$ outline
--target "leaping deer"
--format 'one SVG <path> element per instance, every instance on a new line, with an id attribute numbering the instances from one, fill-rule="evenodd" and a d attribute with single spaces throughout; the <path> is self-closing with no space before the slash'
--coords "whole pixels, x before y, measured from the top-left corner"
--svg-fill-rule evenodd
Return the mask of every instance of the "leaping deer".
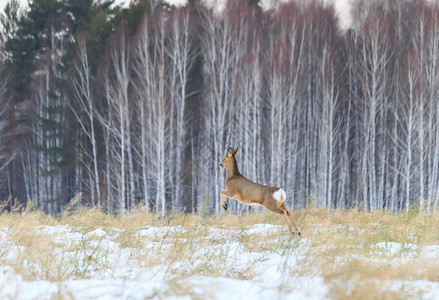
<path id="1" fill-rule="evenodd" d="M 291 233 L 292 233 L 291 223 L 300 237 L 301 234 L 293 220 L 291 211 L 286 208 L 284 202 L 286 199 L 286 192 L 281 188 L 261 185 L 251 181 L 242 175 L 239 171 L 236 159 L 236 154 L 239 147 L 234 150 L 230 147 L 220 166 L 225 168 L 227 173 L 226 182 L 226 190 L 220 190 L 221 200 L 221 207 L 227 210 L 227 201 L 226 197 L 234 199 L 245 205 L 259 205 L 264 207 L 270 211 L 281 215 L 286 218 L 288 227 Z"/>

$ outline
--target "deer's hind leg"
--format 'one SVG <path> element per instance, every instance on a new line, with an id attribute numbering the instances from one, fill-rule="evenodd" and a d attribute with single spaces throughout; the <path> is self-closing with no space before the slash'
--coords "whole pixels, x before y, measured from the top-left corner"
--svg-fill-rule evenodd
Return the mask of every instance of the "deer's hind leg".
<path id="1" fill-rule="evenodd" d="M 290 233 L 292 233 L 292 227 L 290 221 L 290 220 L 286 211 L 282 213 L 282 214 L 285 218 L 287 222 L 287 225 L 289 229 Z"/>
<path id="2" fill-rule="evenodd" d="M 272 211 L 281 215 L 286 219 L 288 228 L 289 228 L 289 230 L 293 235 L 292 227 L 293 225 L 299 237 L 301 234 L 298 228 L 294 222 L 292 217 L 292 213 L 287 209 L 283 206 L 282 206 L 277 209 Z"/>
<path id="3" fill-rule="evenodd" d="M 285 217 L 287 218 L 287 222 L 293 225 L 299 237 L 300 235 L 301 237 L 301 233 L 295 223 L 293 219 L 291 211 L 290 211 L 287 209 L 285 209 L 285 215 L 286 213 Z M 291 225 L 289 225 L 290 229 L 291 233 L 292 232 Z"/>

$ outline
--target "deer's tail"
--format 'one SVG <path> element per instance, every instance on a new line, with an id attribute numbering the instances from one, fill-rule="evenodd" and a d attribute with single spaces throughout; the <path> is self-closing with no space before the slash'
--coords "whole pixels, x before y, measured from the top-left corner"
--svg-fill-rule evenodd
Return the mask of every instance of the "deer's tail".
<path id="1" fill-rule="evenodd" d="M 277 201 L 279 202 L 279 206 L 284 203 L 284 202 L 286 199 L 286 195 L 285 191 L 281 188 L 280 188 L 273 193 L 273 198 Z"/>

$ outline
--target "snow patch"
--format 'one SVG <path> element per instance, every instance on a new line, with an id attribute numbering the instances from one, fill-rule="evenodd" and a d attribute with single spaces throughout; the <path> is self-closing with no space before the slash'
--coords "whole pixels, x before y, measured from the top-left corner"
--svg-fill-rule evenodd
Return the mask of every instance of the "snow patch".
<path id="1" fill-rule="evenodd" d="M 400 254 L 404 256 L 413 256 L 416 252 L 418 250 L 418 246 L 409 243 L 405 244 L 402 244 L 394 242 L 380 242 L 375 245 L 377 249 L 384 250 L 385 255 L 391 257 L 389 256 L 394 256 Z"/>
<path id="2" fill-rule="evenodd" d="M 47 235 L 63 234 L 71 231 L 71 229 L 69 225 L 59 225 L 55 226 L 44 225 L 36 227 L 36 230 L 40 233 L 49 234 Z"/>
<path id="3" fill-rule="evenodd" d="M 384 284 L 382 288 L 384 290 L 390 290 L 398 293 L 403 292 L 409 296 L 414 299 L 439 299 L 439 282 L 433 282 L 425 280 L 412 280 L 414 281 L 406 280 L 390 280 Z"/>
<path id="4" fill-rule="evenodd" d="M 266 235 L 276 233 L 276 234 L 280 232 L 281 231 L 283 226 L 282 225 L 262 224 L 254 224 L 250 229 L 246 230 L 245 231 L 246 234 L 261 234 Z"/>
<path id="5" fill-rule="evenodd" d="M 102 238 L 108 234 L 103 230 L 101 228 L 97 228 L 97 229 L 86 234 L 86 235 L 88 238 L 93 237 Z"/>
<path id="6" fill-rule="evenodd" d="M 287 284 L 283 285 L 279 284 L 273 287 L 267 286 L 266 282 L 252 282 L 247 280 L 243 280 L 226 278 L 217 278 L 202 276 L 194 276 L 180 281 L 179 284 L 186 286 L 190 286 L 192 293 L 205 299 L 240 299 L 238 300 L 250 299 L 327 299 L 328 288 L 324 283 L 322 277 L 300 277 L 294 278 Z"/>
<path id="7" fill-rule="evenodd" d="M 182 226 L 174 226 L 176 227 L 170 226 L 156 227 L 150 226 L 152 227 L 147 227 L 138 231 L 137 234 L 138 237 L 146 237 L 158 239 L 161 239 L 169 235 L 169 234 L 173 234 L 182 230 Z"/>
<path id="8" fill-rule="evenodd" d="M 439 245 L 429 245 L 423 247 L 421 252 L 420 255 L 421 257 L 429 259 L 437 259 L 439 256 Z"/>

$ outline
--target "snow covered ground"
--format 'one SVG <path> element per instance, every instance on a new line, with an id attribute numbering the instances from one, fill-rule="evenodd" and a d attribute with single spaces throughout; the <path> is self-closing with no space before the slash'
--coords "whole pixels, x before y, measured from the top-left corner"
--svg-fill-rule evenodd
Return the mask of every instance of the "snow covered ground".
<path id="1" fill-rule="evenodd" d="M 75 277 L 60 281 L 41 280 L 45 275 L 44 264 L 23 261 L 35 276 L 33 280 L 26 280 L 11 267 L 4 264 L 13 265 L 18 256 L 27 254 L 26 247 L 8 239 L 8 233 L 14 229 L 2 228 L 0 232 L 1 246 L 0 255 L 3 259 L 3 265 L 0 269 L 0 299 L 50 299 L 55 296 L 79 299 L 111 299 L 180 298 L 191 298 L 198 297 L 216 299 L 307 299 L 325 299 L 328 290 L 320 276 L 297 276 L 291 277 L 288 270 L 293 267 L 298 259 L 303 259 L 303 248 L 306 248 L 306 239 L 292 240 L 297 246 L 288 256 L 275 253 L 246 251 L 235 236 L 279 234 L 279 226 L 258 224 L 245 231 L 224 230 L 212 228 L 206 237 L 216 243 L 209 248 L 193 246 L 193 264 L 187 264 L 183 261 L 166 262 L 156 265 L 143 265 L 137 258 L 155 254 L 175 246 L 172 235 L 184 233 L 185 229 L 181 227 L 149 227 L 139 230 L 136 234 L 144 243 L 143 247 L 136 248 L 124 247 L 116 241 L 121 231 L 114 228 L 100 228 L 84 233 L 74 230 L 67 225 L 49 226 L 36 226 L 29 234 L 34 235 L 37 240 L 39 236 L 52 237 L 57 246 L 53 251 L 50 263 L 58 265 L 61 273 L 78 274 L 88 279 L 75 279 Z M 209 256 L 224 256 L 221 260 L 227 264 L 223 277 L 180 275 L 202 266 L 196 265 L 209 263 Z M 254 276 L 250 279 L 237 279 L 240 272 L 244 275 L 250 267 Z M 228 278 L 227 270 L 233 273 L 232 278 Z M 68 268 L 76 270 L 62 270 Z"/>
<path id="2" fill-rule="evenodd" d="M 188 228 L 180 226 L 146 226 L 133 232 L 127 232 L 119 228 L 106 227 L 90 228 L 72 227 L 68 225 L 44 226 L 33 226 L 25 230 L 18 230 L 13 226 L 0 227 L 0 299 L 162 299 L 325 299 L 337 297 L 334 291 L 334 285 L 350 290 L 355 282 L 349 278 L 337 278 L 325 277 L 325 263 L 318 263 L 320 254 L 331 250 L 331 244 L 319 245 L 309 237 L 291 238 L 282 225 L 257 224 L 239 229 L 230 229 L 225 226 L 197 226 Z M 400 265 L 420 257 L 434 261 L 439 259 L 439 245 L 421 246 L 382 241 L 367 246 L 371 256 L 364 259 L 374 258 L 369 263 L 386 263 Z M 380 282 L 382 289 L 416 298 L 439 299 L 439 280 L 414 280 L 403 277 Z M 334 256 L 339 263 L 363 258 L 354 249 Z M 355 234 L 355 230 L 334 227 L 330 230 L 345 231 L 349 234 Z M 327 229 L 314 228 L 316 234 Z M 358 249 L 364 248 L 364 245 L 358 245 Z"/>

